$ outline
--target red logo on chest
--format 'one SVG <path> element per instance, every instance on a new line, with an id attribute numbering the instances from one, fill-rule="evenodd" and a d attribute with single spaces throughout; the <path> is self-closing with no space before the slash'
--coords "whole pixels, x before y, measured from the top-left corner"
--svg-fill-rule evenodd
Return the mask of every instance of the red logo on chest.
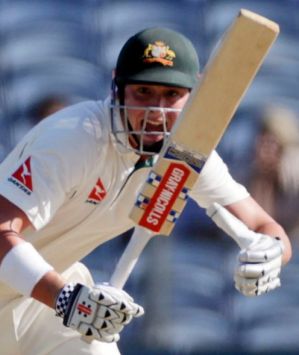
<path id="1" fill-rule="evenodd" d="M 99 178 L 96 184 L 90 193 L 86 202 L 94 204 L 97 204 L 102 201 L 105 197 L 107 193 L 105 188 L 100 178 Z"/>

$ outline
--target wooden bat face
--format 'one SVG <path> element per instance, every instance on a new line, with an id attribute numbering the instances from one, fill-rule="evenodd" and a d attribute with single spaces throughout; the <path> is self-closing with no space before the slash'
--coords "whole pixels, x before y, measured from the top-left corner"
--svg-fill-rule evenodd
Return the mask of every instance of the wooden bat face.
<path id="1" fill-rule="evenodd" d="M 135 205 L 130 215 L 134 222 L 159 234 L 169 235 L 177 219 L 185 206 L 189 191 L 195 183 L 206 161 L 219 142 L 249 86 L 254 78 L 268 51 L 279 33 L 279 28 L 277 24 L 265 18 L 246 10 L 241 10 L 239 14 L 217 47 L 214 54 L 209 61 L 197 85 L 192 91 L 189 99 L 172 129 L 167 146 L 163 150 L 157 162 L 151 171 L 139 195 Z"/>

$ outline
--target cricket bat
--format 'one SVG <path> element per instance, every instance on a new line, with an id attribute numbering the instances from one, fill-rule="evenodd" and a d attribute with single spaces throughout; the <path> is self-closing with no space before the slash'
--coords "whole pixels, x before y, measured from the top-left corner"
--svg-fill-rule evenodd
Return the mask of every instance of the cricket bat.
<path id="1" fill-rule="evenodd" d="M 266 18 L 245 9 L 241 9 L 215 49 L 203 72 L 197 85 L 193 89 L 185 106 L 172 129 L 166 145 L 160 154 L 159 158 L 151 171 L 138 196 L 135 204 L 129 216 L 136 224 L 136 232 L 120 260 L 111 280 L 114 285 L 123 285 L 137 261 L 139 255 L 152 235 L 169 235 L 186 204 L 189 193 L 197 180 L 211 152 L 215 149 L 231 120 L 243 97 L 251 83 L 279 32 L 279 25 Z"/>

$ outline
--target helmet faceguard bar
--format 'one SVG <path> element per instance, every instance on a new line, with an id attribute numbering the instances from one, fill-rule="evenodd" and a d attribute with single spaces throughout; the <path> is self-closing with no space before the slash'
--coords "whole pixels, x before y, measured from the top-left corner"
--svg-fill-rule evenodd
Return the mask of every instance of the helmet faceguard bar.
<path id="1" fill-rule="evenodd" d="M 141 155 L 153 155 L 158 153 L 156 144 L 150 145 L 146 145 L 144 141 L 144 136 L 158 136 L 163 135 L 163 141 L 159 145 L 160 149 L 167 139 L 169 135 L 169 130 L 167 126 L 167 119 L 166 115 L 171 112 L 180 113 L 181 109 L 166 108 L 162 107 L 148 106 L 144 107 L 140 106 L 129 106 L 123 105 L 111 104 L 110 106 L 112 114 L 112 122 L 115 122 L 115 115 L 119 115 L 123 124 L 116 128 L 116 125 L 112 125 L 112 131 L 115 136 L 117 141 L 127 148 L 128 150 L 133 151 Z M 144 118 L 140 130 L 133 130 L 130 124 L 129 117 L 129 111 L 133 110 L 144 110 Z M 148 131 L 146 128 L 150 120 L 150 113 L 157 111 L 161 114 L 163 119 L 162 122 L 162 129 Z M 129 137 L 132 137 L 136 143 L 136 147 L 132 147 Z"/>

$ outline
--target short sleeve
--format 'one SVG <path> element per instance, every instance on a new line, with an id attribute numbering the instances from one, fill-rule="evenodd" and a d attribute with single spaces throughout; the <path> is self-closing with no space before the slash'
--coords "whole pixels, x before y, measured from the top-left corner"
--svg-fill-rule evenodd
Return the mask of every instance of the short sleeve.
<path id="1" fill-rule="evenodd" d="M 92 162 L 96 153 L 95 142 L 74 117 L 68 117 L 68 121 L 65 125 L 60 119 L 56 122 L 45 122 L 38 126 L 26 136 L 0 166 L 0 194 L 24 211 L 35 228 L 40 229 L 50 221 L 60 207 L 84 179 L 88 172 L 88 167 Z"/>
<path id="2" fill-rule="evenodd" d="M 228 170 L 227 166 L 220 157 L 216 151 L 213 151 L 206 163 L 190 195 L 201 207 L 206 208 L 213 202 L 217 202 L 224 206 L 241 200 L 249 196 L 247 189 L 242 185 L 233 179 Z"/>

